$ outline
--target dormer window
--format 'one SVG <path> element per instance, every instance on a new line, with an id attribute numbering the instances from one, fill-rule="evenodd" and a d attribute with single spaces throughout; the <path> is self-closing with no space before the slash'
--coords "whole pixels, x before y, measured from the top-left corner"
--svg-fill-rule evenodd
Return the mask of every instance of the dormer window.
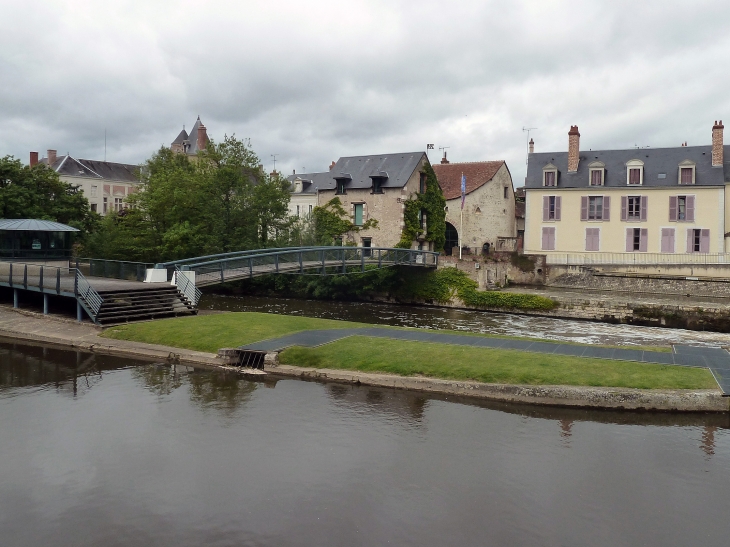
<path id="1" fill-rule="evenodd" d="M 351 176 L 347 174 L 343 174 L 339 177 L 335 177 L 336 183 L 336 195 L 346 195 L 346 185 L 349 180 L 351 180 Z"/>
<path id="2" fill-rule="evenodd" d="M 601 162 L 596 161 L 589 164 L 589 186 L 603 186 L 605 178 L 605 164 Z"/>
<path id="3" fill-rule="evenodd" d="M 376 177 L 372 179 L 373 184 L 372 189 L 372 193 L 375 194 L 381 194 L 383 193 L 382 184 L 382 179 L 378 177 Z"/>
<path id="4" fill-rule="evenodd" d="M 679 164 L 678 179 L 678 184 L 683 185 L 690 185 L 695 184 L 695 177 L 696 169 L 695 171 L 696 164 L 689 160 L 685 160 Z"/>
<path id="5" fill-rule="evenodd" d="M 630 161 L 626 163 L 627 173 L 627 185 L 643 185 L 643 170 L 644 164 L 641 160 L 635 159 Z"/>
<path id="6" fill-rule="evenodd" d="M 557 167 L 552 164 L 547 164 L 543 169 L 543 186 L 548 187 L 555 187 L 557 184 L 558 172 Z"/>

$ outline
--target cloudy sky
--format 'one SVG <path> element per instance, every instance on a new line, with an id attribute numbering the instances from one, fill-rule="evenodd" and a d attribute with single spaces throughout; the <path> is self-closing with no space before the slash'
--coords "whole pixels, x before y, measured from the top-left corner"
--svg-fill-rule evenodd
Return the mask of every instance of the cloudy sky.
<path id="1" fill-rule="evenodd" d="M 322 171 L 339 156 L 423 150 L 433 142 L 432 162 L 438 161 L 440 147 L 447 147 L 451 161 L 506 160 L 518 187 L 525 176 L 526 127 L 532 127 L 537 151 L 566 150 L 569 125 L 579 125 L 582 148 L 623 148 L 710 144 L 712 122 L 723 117 L 730 123 L 730 3 L 725 0 L 597 0 L 593 1 L 533 0 L 432 1 L 428 0 L 269 1 L 107 0 L 0 0 L 0 155 L 12 155 L 28 162 L 28 151 L 54 149 L 80 158 L 103 159 L 107 132 L 107 160 L 139 164 L 201 116 L 212 138 L 219 141 L 226 134 L 248 139 L 268 170 L 273 167 L 272 155 L 277 154 L 277 168 L 284 173 Z"/>

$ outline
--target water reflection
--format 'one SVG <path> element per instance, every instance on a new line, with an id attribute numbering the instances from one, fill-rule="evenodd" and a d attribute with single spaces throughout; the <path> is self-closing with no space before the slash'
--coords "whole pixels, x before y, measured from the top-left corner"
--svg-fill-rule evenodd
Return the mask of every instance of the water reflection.
<path id="1" fill-rule="evenodd" d="M 205 294 L 199 304 L 200 310 L 223 311 L 254 311 L 290 315 L 296 315 L 370 323 L 431 329 L 459 330 L 500 335 L 520 336 L 578 343 L 638 346 L 666 346 L 673 343 L 681 344 L 715 346 L 727 344 L 727 334 L 655 327 L 645 327 L 533 316 L 446 308 L 408 306 L 383 303 L 316 301 L 248 296 L 240 297 L 225 295 Z"/>

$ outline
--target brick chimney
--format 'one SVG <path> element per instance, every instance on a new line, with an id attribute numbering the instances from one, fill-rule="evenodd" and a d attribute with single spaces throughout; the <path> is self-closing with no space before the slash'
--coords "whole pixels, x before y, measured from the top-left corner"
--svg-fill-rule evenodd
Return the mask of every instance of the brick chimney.
<path id="1" fill-rule="evenodd" d="M 270 173 L 270 177 L 273 179 L 278 177 L 279 173 L 275 170 L 274 170 Z"/>
<path id="2" fill-rule="evenodd" d="M 48 167 L 53 167 L 53 165 L 56 161 L 57 157 L 57 152 L 58 151 L 49 149 L 47 152 Z"/>
<path id="3" fill-rule="evenodd" d="M 30 152 L 30 156 L 29 167 L 33 167 L 38 164 L 39 158 L 39 153 L 37 152 L 32 151 Z"/>
<path id="4" fill-rule="evenodd" d="M 571 126 L 570 130 L 568 134 L 569 138 L 568 155 L 568 172 L 577 172 L 579 163 L 579 145 L 580 135 L 577 124 L 576 126 Z"/>
<path id="5" fill-rule="evenodd" d="M 724 126 L 721 119 L 718 124 L 716 120 L 712 130 L 712 167 L 722 167 L 724 162 L 723 135 Z"/>
<path id="6" fill-rule="evenodd" d="M 445 149 L 444 152 L 443 158 L 442 158 L 440 163 L 443 164 L 448 164 L 450 163 L 447 158 L 447 153 Z"/>
<path id="7" fill-rule="evenodd" d="M 534 140 L 531 138 L 529 142 L 529 152 L 530 154 L 534 153 Z"/>
<path id="8" fill-rule="evenodd" d="M 205 126 L 201 123 L 198 127 L 197 134 L 197 150 L 204 150 L 207 146 L 208 141 L 207 130 Z"/>
<path id="9" fill-rule="evenodd" d="M 336 164 L 336 162 L 334 161 L 332 161 L 329 167 L 329 170 L 332 170 Z"/>

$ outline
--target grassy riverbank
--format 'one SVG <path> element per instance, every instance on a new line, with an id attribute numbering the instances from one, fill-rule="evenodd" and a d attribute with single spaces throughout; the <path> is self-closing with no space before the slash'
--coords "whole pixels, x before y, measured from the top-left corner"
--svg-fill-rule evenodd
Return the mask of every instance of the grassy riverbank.
<path id="1" fill-rule="evenodd" d="M 357 336 L 344 339 L 316 348 L 291 348 L 281 353 L 281 363 L 300 366 L 389 373 L 410 376 L 420 375 L 438 378 L 512 384 L 596 386 L 654 389 L 694 389 L 715 388 L 716 384 L 709 370 L 542 354 L 510 350 L 480 348 L 364 337 Z M 215 353 L 221 347 L 233 347 L 309 329 L 351 328 L 365 326 L 359 323 L 261 313 L 225 313 L 130 324 L 111 328 L 102 333 L 104 337 L 143 342 Z"/>

